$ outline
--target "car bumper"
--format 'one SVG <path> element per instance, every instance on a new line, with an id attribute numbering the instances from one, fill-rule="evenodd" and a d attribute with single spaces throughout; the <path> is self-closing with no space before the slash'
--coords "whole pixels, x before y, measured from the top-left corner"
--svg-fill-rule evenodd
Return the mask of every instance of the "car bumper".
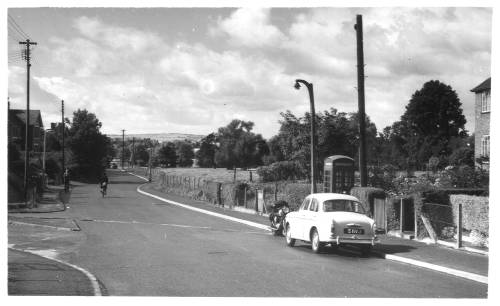
<path id="1" fill-rule="evenodd" d="M 376 236 L 369 238 L 354 237 L 354 236 L 349 237 L 335 236 L 337 237 L 333 237 L 327 242 L 338 245 L 345 244 L 363 244 L 374 245 L 379 243 L 380 241 L 378 237 Z"/>

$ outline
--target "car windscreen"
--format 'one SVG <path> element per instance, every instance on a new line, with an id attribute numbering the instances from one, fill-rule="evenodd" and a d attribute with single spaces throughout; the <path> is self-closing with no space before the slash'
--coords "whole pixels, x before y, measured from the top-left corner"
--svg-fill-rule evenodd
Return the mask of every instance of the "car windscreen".
<path id="1" fill-rule="evenodd" d="M 352 212 L 363 214 L 365 214 L 365 211 L 361 203 L 355 201 L 347 200 L 334 199 L 330 200 L 327 200 L 323 202 L 323 211 L 326 212 L 333 212 L 337 211 Z"/>

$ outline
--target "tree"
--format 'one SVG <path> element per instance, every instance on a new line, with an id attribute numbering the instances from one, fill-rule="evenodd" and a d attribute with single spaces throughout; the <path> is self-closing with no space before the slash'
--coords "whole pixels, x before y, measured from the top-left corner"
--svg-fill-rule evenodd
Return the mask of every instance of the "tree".
<path id="1" fill-rule="evenodd" d="M 203 138 L 200 143 L 200 147 L 196 154 L 196 158 L 198 159 L 198 163 L 200 167 L 215 167 L 215 153 L 217 149 L 216 141 L 216 137 L 215 133 L 211 133 Z"/>
<path id="2" fill-rule="evenodd" d="M 68 146 L 72 152 L 71 159 L 72 175 L 78 177 L 92 180 L 97 178 L 102 173 L 107 161 L 107 154 L 110 150 L 111 140 L 100 132 L 102 124 L 93 113 L 89 113 L 86 109 L 81 110 L 79 109 L 73 113 L 73 118 L 68 132 L 69 134 Z"/>
<path id="3" fill-rule="evenodd" d="M 267 153 L 268 149 L 265 141 L 260 134 L 255 134 L 251 132 L 255 123 L 249 121 L 245 121 L 234 119 L 225 127 L 218 128 L 217 140 L 219 147 L 215 154 L 215 159 L 217 166 L 228 167 L 226 168 L 256 166 L 262 164 L 262 156 Z"/>
<path id="4" fill-rule="evenodd" d="M 162 146 L 158 151 L 157 157 L 157 161 L 162 165 L 163 165 L 167 167 L 176 167 L 177 163 L 177 157 L 175 144 L 172 142 L 168 142 Z"/>
<path id="5" fill-rule="evenodd" d="M 178 165 L 181 167 L 188 167 L 192 166 L 194 156 L 193 147 L 191 143 L 186 141 L 179 141 L 175 143 L 176 147 L 176 153 L 178 157 Z"/>
<path id="6" fill-rule="evenodd" d="M 357 113 L 349 113 L 339 112 L 333 108 L 328 111 L 320 113 L 316 113 L 317 135 L 317 169 L 322 169 L 323 160 L 327 157 L 333 155 L 346 155 L 352 157 L 357 161 L 359 141 L 358 117 Z M 310 163 L 310 149 L 311 137 L 310 133 L 311 115 L 306 112 L 303 117 L 297 117 L 289 111 L 284 112 L 286 113 L 281 113 L 282 118 L 279 122 L 281 126 L 278 135 L 274 136 L 269 142 L 269 149 L 270 155 L 264 159 L 269 163 L 280 161 L 295 161 L 307 172 L 303 175 L 309 175 Z M 366 117 L 367 145 L 371 150 L 376 150 L 376 126 Z M 369 152 L 369 162 L 374 162 L 376 158 L 376 154 Z"/>
<path id="7" fill-rule="evenodd" d="M 467 132 L 464 128 L 466 121 L 465 117 L 462 113 L 461 103 L 456 93 L 450 86 L 435 80 L 432 80 L 425 83 L 421 89 L 416 91 L 412 96 L 404 114 L 401 118 L 401 126 L 400 135 L 404 140 L 404 147 L 408 155 L 408 159 L 416 166 L 425 164 L 431 156 L 446 157 L 452 153 L 452 149 L 450 145 L 450 140 L 455 137 L 463 138 L 467 136 Z"/>

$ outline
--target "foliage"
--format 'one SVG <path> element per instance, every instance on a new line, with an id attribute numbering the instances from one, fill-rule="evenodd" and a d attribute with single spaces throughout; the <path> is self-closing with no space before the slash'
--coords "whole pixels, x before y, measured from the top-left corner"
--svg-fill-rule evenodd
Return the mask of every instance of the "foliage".
<path id="1" fill-rule="evenodd" d="M 254 124 L 253 122 L 234 119 L 225 127 L 218 128 L 217 141 L 219 143 L 219 147 L 215 154 L 215 159 L 217 166 L 229 168 L 238 167 L 246 168 L 247 167 L 262 165 L 262 158 L 268 151 L 267 144 L 260 134 L 255 134 L 251 132 L 253 128 Z"/>
<path id="2" fill-rule="evenodd" d="M 375 166 L 368 167 L 368 184 L 373 187 L 380 188 L 387 190 L 391 190 L 394 188 L 393 181 L 395 178 L 395 172 L 396 170 L 394 166 L 390 165 L 385 165 L 382 167 L 373 167 Z"/>
<path id="3" fill-rule="evenodd" d="M 158 162 L 166 167 L 175 167 L 177 164 L 177 157 L 175 144 L 172 142 L 167 142 L 166 144 L 162 145 L 162 147 L 158 150 L 157 159 L 158 157 Z"/>
<path id="4" fill-rule="evenodd" d="M 200 147 L 196 154 L 196 158 L 198 159 L 198 163 L 200 167 L 215 167 L 215 153 L 217 149 L 216 140 L 216 136 L 213 132 L 202 139 L 201 138 Z"/>
<path id="5" fill-rule="evenodd" d="M 345 155 L 353 157 L 357 160 L 359 135 L 358 128 L 358 117 L 357 113 L 349 113 L 339 112 L 333 108 L 328 111 L 320 113 L 316 113 L 317 136 L 317 163 L 316 167 L 321 167 L 324 159 L 329 156 L 334 155 Z M 311 137 L 310 133 L 311 119 L 311 114 L 306 112 L 303 117 L 297 117 L 289 111 L 281 113 L 280 127 L 279 134 L 270 139 L 269 144 L 269 156 L 265 159 L 270 163 L 277 161 L 297 161 L 306 169 L 310 169 L 310 149 Z M 374 154 L 378 148 L 376 145 L 376 128 L 367 116 L 366 121 L 367 143 L 369 162 L 376 162 L 377 154 Z"/>
<path id="6" fill-rule="evenodd" d="M 432 80 L 425 83 L 421 89 L 416 91 L 412 96 L 400 121 L 394 123 L 392 127 L 383 131 L 386 132 L 385 139 L 389 141 L 393 155 L 400 155 L 399 162 L 403 162 L 404 166 L 414 169 L 426 164 L 431 156 L 437 156 L 440 160 L 444 160 L 456 149 L 453 145 L 453 139 L 458 138 L 462 139 L 466 137 L 467 133 L 464 128 L 466 122 L 465 117 L 462 113 L 461 103 L 456 93 L 450 86 L 435 80 Z"/>
<path id="7" fill-rule="evenodd" d="M 469 166 L 466 165 L 462 166 L 454 167 L 452 166 L 446 167 L 444 171 L 439 172 L 435 182 L 435 186 L 442 188 L 472 188 L 479 187 L 488 188 L 489 178 L 489 174 L 487 171 L 478 169 L 477 170 Z"/>
<path id="8" fill-rule="evenodd" d="M 110 139 L 99 132 L 102 124 L 93 113 L 89 113 L 86 109 L 81 110 L 79 109 L 73 113 L 73 118 L 68 132 L 69 136 L 68 145 L 72 152 L 72 158 L 71 163 L 73 168 L 71 172 L 77 177 L 88 179 L 96 179 L 103 170 L 107 160 L 107 155 L 111 144 Z"/>
<path id="9" fill-rule="evenodd" d="M 286 180 L 293 180 L 302 179 L 306 177 L 307 172 L 298 162 L 294 161 L 283 161 L 281 162 L 275 162 L 268 166 L 262 166 L 257 168 L 257 172 L 262 182 L 266 182 Z"/>
<path id="10" fill-rule="evenodd" d="M 193 147 L 191 143 L 186 141 L 177 141 L 176 143 L 175 141 L 176 150 L 176 154 L 178 157 L 178 165 L 181 167 L 188 167 L 192 166 L 193 162 L 194 155 L 193 151 Z"/>

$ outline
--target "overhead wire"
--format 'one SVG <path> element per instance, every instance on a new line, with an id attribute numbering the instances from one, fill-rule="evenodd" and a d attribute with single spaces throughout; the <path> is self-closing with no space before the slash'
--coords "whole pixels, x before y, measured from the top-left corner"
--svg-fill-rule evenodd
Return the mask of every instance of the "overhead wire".
<path id="1" fill-rule="evenodd" d="M 31 39 L 29 35 L 27 34 L 26 33 L 19 25 L 11 15 L 8 15 L 8 21 L 11 21 L 11 26 L 12 24 L 14 28 L 16 28 L 18 33 L 22 35 L 21 36 L 27 39 Z"/>

